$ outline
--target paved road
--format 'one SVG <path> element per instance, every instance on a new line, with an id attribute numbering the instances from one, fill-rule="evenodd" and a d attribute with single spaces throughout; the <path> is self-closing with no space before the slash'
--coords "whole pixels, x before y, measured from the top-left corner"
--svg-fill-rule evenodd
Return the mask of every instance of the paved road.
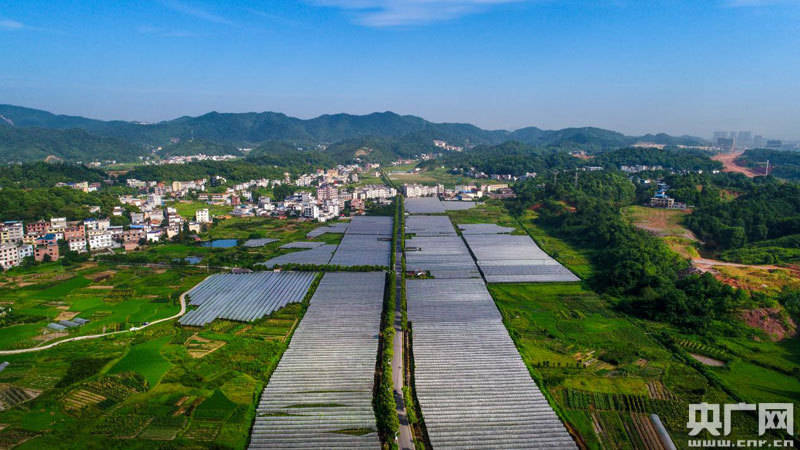
<path id="1" fill-rule="evenodd" d="M 393 357 L 392 366 L 394 393 L 400 425 L 398 436 L 398 445 L 401 450 L 414 450 L 413 435 L 408 421 L 403 392 L 404 371 L 403 364 L 403 350 L 404 334 L 402 328 L 402 303 L 399 297 L 401 291 L 402 277 L 402 265 L 400 243 L 398 238 L 397 243 L 395 263 L 396 285 L 397 298 L 394 324 L 395 332 L 393 343 Z"/>
<path id="2" fill-rule="evenodd" d="M 67 342 L 95 339 L 107 336 L 138 331 L 153 325 L 178 318 L 184 315 L 186 311 L 185 294 L 184 292 L 180 297 L 180 311 L 176 314 L 172 316 L 156 320 L 146 325 L 139 327 L 134 327 L 130 329 L 91 335 L 86 335 L 74 337 L 58 341 L 45 345 L 37 347 L 12 350 L 4 350 L 0 351 L 0 355 L 20 354 L 25 353 L 36 352 L 46 350 Z"/>

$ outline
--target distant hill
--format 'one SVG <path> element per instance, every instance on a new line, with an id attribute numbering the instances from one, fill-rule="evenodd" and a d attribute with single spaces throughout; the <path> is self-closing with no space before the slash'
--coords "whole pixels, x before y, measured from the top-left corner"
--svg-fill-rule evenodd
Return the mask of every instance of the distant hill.
<path id="1" fill-rule="evenodd" d="M 227 151 L 231 148 L 221 146 L 257 147 L 263 144 L 281 142 L 297 147 L 312 148 L 319 144 L 328 145 L 327 155 L 338 160 L 349 160 L 358 154 L 365 154 L 367 159 L 383 159 L 412 155 L 433 150 L 433 139 L 440 139 L 457 146 L 494 145 L 509 141 L 516 141 L 534 146 L 601 151 L 625 147 L 642 140 L 668 145 L 677 145 L 689 142 L 704 142 L 700 139 L 687 137 L 674 138 L 664 134 L 635 137 L 597 128 L 571 128 L 560 130 L 544 130 L 534 127 L 523 128 L 512 132 L 504 130 L 485 130 L 469 124 L 457 123 L 433 123 L 419 117 L 386 112 L 363 115 L 335 114 L 304 120 L 273 112 L 252 113 L 226 113 L 212 112 L 196 117 L 186 116 L 153 124 L 118 121 L 104 121 L 74 116 L 55 115 L 45 111 L 9 105 L 0 105 L 0 128 L 66 130 L 80 129 L 96 137 L 115 139 L 126 143 L 129 147 L 120 150 L 120 155 L 114 159 L 125 160 L 136 155 L 130 148 L 145 148 L 164 147 L 164 154 L 174 155 L 183 150 L 198 153 L 199 146 L 187 146 L 186 142 L 202 142 L 208 151 Z M 42 136 L 41 151 L 35 153 L 35 158 L 42 158 L 41 153 L 57 153 L 54 146 L 56 133 L 50 133 L 50 137 Z M 7 146 L 0 154 L 0 160 L 14 160 L 6 150 L 18 156 L 19 151 Z M 38 133 L 48 135 L 45 131 L 32 131 L 31 138 Z M 173 144 L 176 140 L 183 144 Z"/>
<path id="2" fill-rule="evenodd" d="M 134 145 L 118 139 L 97 136 L 80 129 L 61 130 L 38 128 L 19 128 L 8 126 L 0 126 L 0 162 L 22 162 L 48 160 L 82 161 L 87 162 L 97 160 L 116 160 L 129 161 L 148 153 L 143 147 Z"/>

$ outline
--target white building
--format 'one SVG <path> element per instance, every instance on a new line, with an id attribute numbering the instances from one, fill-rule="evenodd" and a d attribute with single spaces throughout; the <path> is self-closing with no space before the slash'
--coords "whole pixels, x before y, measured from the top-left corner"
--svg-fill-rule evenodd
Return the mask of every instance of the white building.
<path id="1" fill-rule="evenodd" d="M 87 242 L 85 238 L 79 238 L 75 239 L 68 240 L 69 249 L 70 251 L 79 253 L 83 253 L 87 251 Z"/>
<path id="2" fill-rule="evenodd" d="M 209 211 L 207 208 L 203 208 L 205 209 L 200 209 L 196 211 L 195 216 L 196 222 L 202 224 L 211 223 Z"/>
<path id="3" fill-rule="evenodd" d="M 3 270 L 7 270 L 20 264 L 19 250 L 15 244 L 8 243 L 4 244 L 0 244 L 0 266 Z"/>
<path id="4" fill-rule="evenodd" d="M 320 215 L 320 211 L 318 206 L 314 203 L 303 203 L 303 216 L 307 218 L 318 219 Z"/>
<path id="5" fill-rule="evenodd" d="M 50 221 L 51 222 L 50 229 L 53 230 L 63 230 L 67 225 L 67 221 L 65 217 L 61 217 L 57 218 L 51 218 Z"/>
<path id="6" fill-rule="evenodd" d="M 34 255 L 34 246 L 31 244 L 22 244 L 18 249 L 19 257 L 20 261 L 27 257 L 33 257 Z"/>
<path id="7" fill-rule="evenodd" d="M 100 249 L 111 248 L 113 244 L 112 234 L 108 232 L 101 230 L 96 230 L 88 232 L 88 245 L 90 250 L 96 250 Z"/>
<path id="8" fill-rule="evenodd" d="M 405 184 L 403 187 L 403 192 L 406 197 L 410 198 L 417 197 L 436 196 L 444 190 L 437 186 L 427 186 L 416 184 Z"/>

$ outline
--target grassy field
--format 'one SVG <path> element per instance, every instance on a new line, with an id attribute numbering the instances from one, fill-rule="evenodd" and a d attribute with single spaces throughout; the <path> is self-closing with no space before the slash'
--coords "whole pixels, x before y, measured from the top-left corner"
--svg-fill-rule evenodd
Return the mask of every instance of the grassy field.
<path id="1" fill-rule="evenodd" d="M 500 226 L 509 227 L 514 229 L 513 234 L 526 234 L 520 224 L 509 214 L 500 201 L 489 200 L 489 201 L 478 203 L 472 208 L 464 210 L 454 211 L 448 211 L 447 213 L 451 220 L 455 224 L 493 223 Z"/>
<path id="2" fill-rule="evenodd" d="M 17 270 L 4 274 L 0 291 L 0 301 L 12 308 L 12 313 L 6 317 L 5 326 L 0 326 L 0 349 L 7 349 L 31 347 L 67 337 L 118 330 L 172 315 L 180 311 L 176 293 L 183 292 L 204 278 L 206 274 L 196 269 L 188 268 L 170 271 L 89 263 L 68 270 L 56 262 L 36 267 L 33 271 Z M 46 328 L 49 323 L 76 318 L 90 320 L 86 325 L 59 332 Z"/>
<path id="3" fill-rule="evenodd" d="M 175 207 L 178 214 L 187 219 L 193 220 L 196 211 L 202 209 L 209 209 L 209 213 L 211 216 L 224 215 L 230 214 L 233 208 L 228 205 L 211 205 L 204 202 L 185 200 L 178 200 L 180 201 L 169 202 L 165 205 Z"/>
<path id="4" fill-rule="evenodd" d="M 396 171 L 410 171 L 414 166 L 398 166 L 396 167 L 388 167 L 385 169 L 391 180 L 401 184 L 407 183 L 412 184 L 433 185 L 442 184 L 446 187 L 451 188 L 456 185 L 479 184 L 483 185 L 490 184 L 499 184 L 504 182 L 487 179 L 477 179 L 461 175 L 456 175 L 452 174 L 446 169 L 440 167 L 431 169 L 423 170 L 419 172 L 399 173 L 392 173 Z"/>

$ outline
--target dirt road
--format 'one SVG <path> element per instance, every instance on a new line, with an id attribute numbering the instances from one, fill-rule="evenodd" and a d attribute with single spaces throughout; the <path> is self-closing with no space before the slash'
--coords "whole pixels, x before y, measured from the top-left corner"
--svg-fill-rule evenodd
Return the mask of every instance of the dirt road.
<path id="1" fill-rule="evenodd" d="M 761 176 L 762 174 L 750 168 L 738 165 L 735 161 L 742 153 L 722 153 L 714 155 L 712 159 L 720 162 L 724 165 L 723 172 L 741 173 L 751 178 L 757 176 Z"/>

